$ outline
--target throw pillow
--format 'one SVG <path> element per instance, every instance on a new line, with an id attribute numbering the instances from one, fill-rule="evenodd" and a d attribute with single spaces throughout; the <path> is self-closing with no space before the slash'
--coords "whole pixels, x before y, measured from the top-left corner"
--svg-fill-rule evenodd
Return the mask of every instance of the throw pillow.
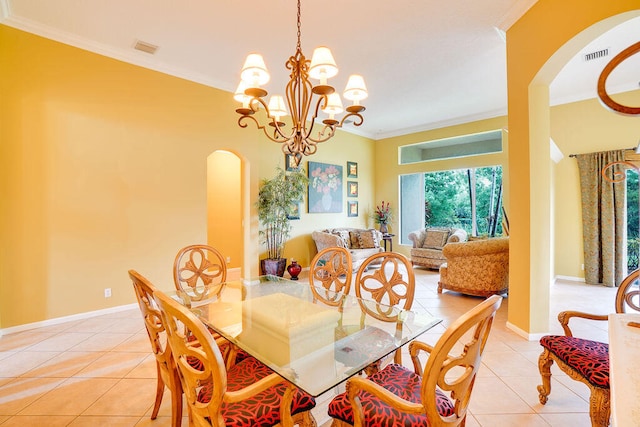
<path id="1" fill-rule="evenodd" d="M 350 238 L 349 233 L 345 230 L 339 230 L 335 229 L 330 233 L 336 235 L 341 239 L 343 243 L 345 248 L 350 248 Z"/>
<path id="2" fill-rule="evenodd" d="M 434 249 L 441 249 L 446 243 L 450 233 L 450 230 L 446 229 L 427 229 L 425 239 L 423 244 L 423 248 Z"/>
<path id="3" fill-rule="evenodd" d="M 350 241 L 349 249 L 360 249 L 359 232 L 357 231 L 349 231 Z"/>
<path id="4" fill-rule="evenodd" d="M 376 247 L 373 233 L 369 230 L 365 230 L 358 233 L 359 245 L 359 247 L 363 249 L 370 248 L 374 248 Z"/>

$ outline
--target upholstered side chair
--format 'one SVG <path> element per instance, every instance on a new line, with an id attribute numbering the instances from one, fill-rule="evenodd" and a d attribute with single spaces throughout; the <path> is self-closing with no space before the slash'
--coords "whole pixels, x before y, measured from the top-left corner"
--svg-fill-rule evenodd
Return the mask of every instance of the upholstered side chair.
<path id="1" fill-rule="evenodd" d="M 398 364 L 391 364 L 369 377 L 353 377 L 346 383 L 346 392 L 335 397 L 329 404 L 328 413 L 334 420 L 332 426 L 338 427 L 351 426 L 416 426 L 449 427 L 464 426 L 474 383 L 495 314 L 501 304 L 502 297 L 494 295 L 470 310 L 449 326 L 434 347 L 418 341 L 410 342 L 409 349 L 414 368 L 413 372 Z M 419 357 L 421 350 L 429 354 L 423 369 Z"/>
<path id="2" fill-rule="evenodd" d="M 590 390 L 590 415 L 592 426 L 604 427 L 609 425 L 611 412 L 610 403 L 609 352 L 608 344 L 596 341 L 574 337 L 569 325 L 570 318 L 579 318 L 596 321 L 608 321 L 608 314 L 599 315 L 573 311 L 564 311 L 558 314 L 558 319 L 566 335 L 546 335 L 539 340 L 544 350 L 539 358 L 539 369 L 542 379 L 542 384 L 537 387 L 540 403 L 546 404 L 551 391 L 551 366 L 555 362 L 559 368 L 571 378 L 585 384 Z M 640 292 L 638 288 L 638 279 L 640 275 L 640 270 L 636 269 L 621 282 L 616 293 L 615 308 L 615 313 L 623 313 L 631 311 L 640 311 Z"/>

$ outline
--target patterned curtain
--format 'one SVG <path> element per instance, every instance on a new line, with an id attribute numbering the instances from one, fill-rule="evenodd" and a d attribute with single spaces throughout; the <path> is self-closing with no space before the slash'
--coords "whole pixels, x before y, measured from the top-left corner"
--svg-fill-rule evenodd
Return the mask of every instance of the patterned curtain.
<path id="1" fill-rule="evenodd" d="M 576 155 L 580 174 L 582 202 L 583 236 L 584 242 L 585 282 L 591 284 L 600 284 L 611 287 L 618 286 L 627 274 L 626 221 L 626 186 L 625 181 L 614 183 L 610 182 L 603 178 L 602 171 L 610 162 L 624 161 L 624 150 L 617 150 Z M 615 165 L 606 176 L 612 177 L 611 172 L 624 174 L 625 167 L 621 165 Z"/>

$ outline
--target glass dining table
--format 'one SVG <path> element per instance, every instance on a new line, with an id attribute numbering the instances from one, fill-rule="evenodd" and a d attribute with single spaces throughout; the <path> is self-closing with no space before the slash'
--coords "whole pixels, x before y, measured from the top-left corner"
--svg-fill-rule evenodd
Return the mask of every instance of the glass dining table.
<path id="1" fill-rule="evenodd" d="M 197 295 L 179 291 L 175 297 L 190 309 L 202 322 L 238 347 L 268 366 L 281 376 L 312 396 L 319 396 L 362 370 L 370 364 L 393 352 L 438 324 L 441 320 L 432 316 L 383 305 L 351 295 L 342 296 L 335 306 L 326 304 L 315 297 L 308 283 L 302 283 L 274 276 L 262 276 L 254 279 L 233 281 L 210 286 Z M 362 311 L 362 304 L 391 314 L 396 320 L 392 322 L 378 320 Z M 317 289 L 318 292 L 327 293 L 326 289 Z"/>

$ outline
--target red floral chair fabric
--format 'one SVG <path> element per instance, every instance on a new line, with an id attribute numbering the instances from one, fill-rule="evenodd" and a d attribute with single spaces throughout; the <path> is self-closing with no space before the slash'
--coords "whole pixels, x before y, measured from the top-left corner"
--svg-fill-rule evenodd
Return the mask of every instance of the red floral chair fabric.
<path id="1" fill-rule="evenodd" d="M 564 336 L 544 336 L 540 341 L 541 345 L 563 361 L 565 364 L 573 369 L 586 379 L 589 383 L 595 387 L 609 388 L 609 363 L 608 344 L 599 342 L 572 337 Z"/>

